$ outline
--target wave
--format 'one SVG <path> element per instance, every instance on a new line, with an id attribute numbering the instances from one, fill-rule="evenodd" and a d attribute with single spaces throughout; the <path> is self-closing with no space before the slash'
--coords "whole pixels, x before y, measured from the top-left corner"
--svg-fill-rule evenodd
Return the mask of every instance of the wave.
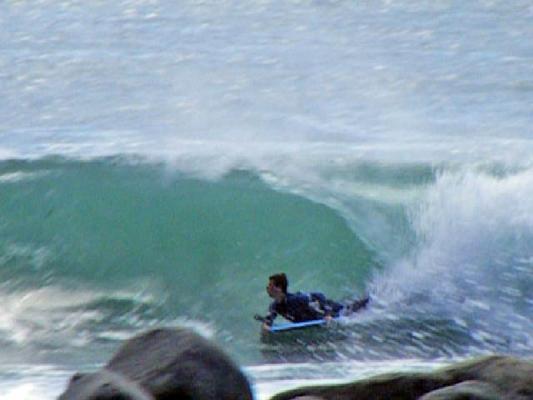
<path id="1" fill-rule="evenodd" d="M 469 169 L 460 171 L 439 173 L 425 196 L 409 212 L 416 238 L 416 244 L 409 255 L 390 265 L 385 273 L 377 274 L 372 284 L 377 297 L 388 305 L 388 311 L 403 315 L 407 312 L 423 313 L 430 312 L 452 320 L 459 326 L 468 327 L 471 336 L 484 342 L 506 342 L 503 351 L 529 352 L 532 344 L 531 329 L 531 316 L 533 312 L 533 250 L 531 246 L 533 238 L 533 204 L 530 200 L 533 193 L 533 169 L 527 169 L 508 173 L 483 171 Z"/>
<path id="2" fill-rule="evenodd" d="M 533 233 L 531 206 L 532 169 L 522 166 L 504 167 L 496 163 L 473 166 L 328 158 L 318 151 L 316 158 L 309 154 L 303 163 L 278 162 L 275 168 L 221 168 L 224 174 L 198 174 L 200 162 L 164 163 L 120 157 L 80 160 L 57 158 L 0 162 L 0 298 L 11 307 L 0 325 L 0 341 L 12 348 L 38 346 L 48 357 L 68 342 L 73 347 L 112 346 L 115 341 L 147 327 L 184 321 L 217 337 L 247 361 L 280 355 L 278 344 L 266 349 L 258 340 L 258 327 L 250 316 L 267 308 L 268 300 L 263 287 L 271 272 L 286 271 L 295 290 L 321 290 L 335 299 L 348 298 L 370 290 L 374 300 L 371 309 L 343 329 L 348 340 L 331 345 L 325 353 L 353 358 L 376 358 L 446 356 L 495 348 L 525 354 L 531 350 L 530 322 L 533 254 L 530 245 Z"/>
<path id="3" fill-rule="evenodd" d="M 1 181 L 0 276 L 5 291 L 15 298 L 46 289 L 62 288 L 57 296 L 66 302 L 78 292 L 89 293 L 95 298 L 71 307 L 72 316 L 80 318 L 74 332 L 86 332 L 97 341 L 102 330 L 133 330 L 138 327 L 184 318 L 215 323 L 225 335 L 242 335 L 238 330 L 254 329 L 241 316 L 252 315 L 265 307 L 264 281 L 272 271 L 283 269 L 295 277 L 295 284 L 313 285 L 319 275 L 323 290 L 347 295 L 363 285 L 372 265 L 373 255 L 334 210 L 301 197 L 272 189 L 254 174 L 238 170 L 217 181 L 195 179 L 180 174 L 170 175 L 159 165 L 130 163 L 115 159 L 84 162 L 62 160 L 14 161 L 2 164 L 0 176 L 19 177 Z M 29 323 L 35 314 L 32 309 L 18 308 L 20 324 L 12 331 L 38 342 L 37 335 Z M 133 292 L 156 300 L 150 303 L 123 302 L 115 297 L 116 288 L 134 288 Z M 42 317 L 51 321 L 63 318 L 55 305 L 45 302 L 48 311 Z M 59 328 L 52 321 L 48 328 L 51 335 Z"/>

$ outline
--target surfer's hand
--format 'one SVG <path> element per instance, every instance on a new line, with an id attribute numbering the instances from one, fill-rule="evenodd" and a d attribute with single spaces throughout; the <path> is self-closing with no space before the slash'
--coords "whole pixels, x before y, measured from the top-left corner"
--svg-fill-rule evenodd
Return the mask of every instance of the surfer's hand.
<path id="1" fill-rule="evenodd" d="M 265 317 L 261 316 L 257 314 L 255 314 L 254 317 L 255 320 L 263 322 L 265 321 Z"/>
<path id="2" fill-rule="evenodd" d="M 265 323 L 263 323 L 262 326 L 262 330 L 266 332 L 268 331 L 269 333 L 271 326 L 269 324 Z"/>
<path id="3" fill-rule="evenodd" d="M 326 315 L 325 314 L 324 319 L 326 322 L 326 324 L 329 324 L 332 320 L 332 316 L 330 315 Z"/>

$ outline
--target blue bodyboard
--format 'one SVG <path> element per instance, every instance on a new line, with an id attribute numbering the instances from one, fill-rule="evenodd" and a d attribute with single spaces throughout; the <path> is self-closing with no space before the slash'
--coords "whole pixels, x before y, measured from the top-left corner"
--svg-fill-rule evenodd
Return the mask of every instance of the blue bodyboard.
<path id="1" fill-rule="evenodd" d="M 274 333 L 286 331 L 290 330 L 301 329 L 316 326 L 326 325 L 329 323 L 323 319 L 318 320 L 313 320 L 301 322 L 297 322 L 293 323 L 292 322 L 277 324 L 272 325 L 270 328 L 270 332 Z M 339 317 L 335 318 L 332 318 L 332 321 L 337 321 L 341 318 Z"/>

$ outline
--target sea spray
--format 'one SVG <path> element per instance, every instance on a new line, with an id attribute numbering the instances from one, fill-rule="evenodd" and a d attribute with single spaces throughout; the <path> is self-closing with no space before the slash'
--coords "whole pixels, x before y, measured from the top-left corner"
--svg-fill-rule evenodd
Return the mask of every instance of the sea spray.
<path id="1" fill-rule="evenodd" d="M 434 184 L 430 186 L 424 199 L 409 212 L 417 239 L 417 244 L 409 255 L 378 276 L 373 285 L 377 298 L 390 305 L 391 309 L 402 308 L 401 313 L 426 311 L 449 318 L 469 328 L 476 339 L 505 345 L 507 349 L 515 348 L 521 352 L 530 345 L 531 316 L 533 308 L 529 294 L 533 286 L 533 271 L 531 243 L 533 228 L 531 195 L 533 186 L 533 170 L 529 168 L 494 174 L 483 168 L 469 168 L 461 170 L 442 172 L 437 175 Z"/>

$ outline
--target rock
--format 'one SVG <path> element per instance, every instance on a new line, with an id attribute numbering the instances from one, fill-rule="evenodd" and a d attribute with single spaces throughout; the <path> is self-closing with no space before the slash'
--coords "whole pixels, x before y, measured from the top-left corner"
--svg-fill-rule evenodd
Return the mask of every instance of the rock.
<path id="1" fill-rule="evenodd" d="M 445 386 L 446 382 L 439 379 L 430 378 L 422 374 L 414 374 L 410 375 L 402 374 L 388 374 L 373 378 L 346 384 L 334 385 L 314 386 L 294 389 L 274 396 L 271 400 L 293 400 L 299 397 L 308 396 L 315 396 L 327 400 L 370 400 L 393 399 L 397 400 L 404 399 L 416 399 L 426 393 Z"/>
<path id="2" fill-rule="evenodd" d="M 420 400 L 499 400 L 503 397 L 494 386 L 488 383 L 477 381 L 466 381 L 458 384 L 446 387 L 429 393 L 421 397 Z"/>
<path id="3" fill-rule="evenodd" d="M 431 392 L 468 381 L 475 381 L 479 382 L 477 389 L 481 389 L 480 385 L 484 383 L 489 384 L 507 400 L 520 400 L 533 399 L 533 361 L 524 361 L 509 357 L 499 356 L 492 356 L 461 363 L 426 374 L 420 373 L 401 373 L 387 374 L 368 379 L 340 385 L 314 386 L 294 389 L 274 396 L 271 400 L 293 400 L 299 397 L 308 396 L 316 396 L 325 400 L 375 400 L 389 398 L 399 400 L 415 400 Z M 468 386 L 463 386 L 462 390 L 466 390 Z"/>
<path id="4" fill-rule="evenodd" d="M 127 341 L 116 353 L 101 372 L 80 377 L 73 380 L 59 400 L 94 400 L 107 399 L 107 397 L 90 397 L 95 389 L 99 390 L 101 380 L 111 371 L 112 376 L 124 386 L 117 384 L 117 388 L 126 387 L 130 392 L 119 392 L 121 397 L 113 397 L 113 400 L 147 400 L 147 397 L 130 397 L 131 388 L 125 384 L 130 382 L 156 400 L 184 399 L 205 400 L 253 400 L 252 393 L 248 381 L 237 365 L 224 353 L 208 340 L 188 329 L 182 328 L 168 329 L 156 329 L 139 335 Z M 90 393 L 89 397 L 82 397 L 76 393 Z"/>
<path id="5" fill-rule="evenodd" d="M 154 400 L 152 396 L 135 383 L 119 375 L 104 369 L 99 372 L 90 374 L 75 374 L 71 379 L 67 389 L 59 398 L 59 400 Z"/>
<path id="6" fill-rule="evenodd" d="M 457 364 L 443 369 L 442 373 L 447 374 L 453 380 L 462 382 L 472 380 L 490 383 L 502 393 L 506 399 L 521 400 L 529 400 L 533 399 L 533 360 L 521 360 L 513 357 L 497 356 L 490 356 Z"/>
<path id="7" fill-rule="evenodd" d="M 303 396 L 299 397 L 297 397 L 293 400 L 324 400 L 323 398 L 312 396 Z"/>
<path id="8" fill-rule="evenodd" d="M 199 335 L 188 329 L 179 328 L 177 329 L 159 329 L 153 330 L 128 340 L 108 363 L 106 368 L 119 373 L 138 383 L 149 391 L 157 399 L 168 399 L 172 396 L 179 396 L 202 400 L 249 400 L 253 398 L 248 381 L 237 365 L 217 347 Z"/>

